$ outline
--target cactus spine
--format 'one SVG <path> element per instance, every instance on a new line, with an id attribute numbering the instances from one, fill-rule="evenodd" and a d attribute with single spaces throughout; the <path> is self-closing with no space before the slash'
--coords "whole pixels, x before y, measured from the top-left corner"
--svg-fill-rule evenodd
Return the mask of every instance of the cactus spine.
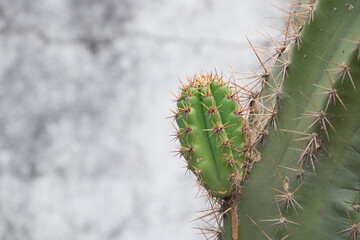
<path id="1" fill-rule="evenodd" d="M 250 139 L 244 147 L 247 167 L 251 172 L 246 172 L 239 182 L 233 183 L 241 193 L 232 198 L 230 205 L 232 210 L 223 213 L 222 232 L 217 236 L 221 239 L 270 239 L 274 240 L 291 239 L 360 239 L 360 192 L 360 27 L 360 1 L 319 0 L 315 1 L 301 1 L 297 3 L 290 1 L 291 7 L 284 38 L 280 41 L 271 40 L 275 47 L 275 55 L 264 54 L 270 58 L 266 64 L 260 61 L 263 73 L 258 75 L 260 92 L 252 91 L 250 100 L 246 105 L 250 113 L 247 119 L 245 139 Z M 261 160 L 257 162 L 252 161 L 255 148 L 260 152 Z M 263 52 L 253 47 L 256 54 Z M 209 190 L 211 185 L 205 185 Z"/>

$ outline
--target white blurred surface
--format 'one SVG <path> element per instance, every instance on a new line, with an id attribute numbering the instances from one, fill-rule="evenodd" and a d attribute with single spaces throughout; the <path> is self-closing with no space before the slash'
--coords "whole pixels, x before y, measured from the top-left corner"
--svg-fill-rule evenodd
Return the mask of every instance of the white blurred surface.
<path id="1" fill-rule="evenodd" d="M 171 114 L 168 109 L 174 107 L 173 98 L 169 91 L 177 92 L 178 80 L 202 71 L 222 70 L 226 73 L 231 71 L 230 65 L 240 72 L 247 72 L 258 65 L 245 37 L 249 37 L 255 44 L 264 46 L 267 42 L 256 31 L 277 35 L 278 31 L 269 26 L 282 26 L 282 21 L 275 19 L 283 14 L 270 4 L 285 5 L 281 1 L 261 0 L 246 1 L 184 0 L 180 1 L 170 0 L 2 0 L 0 6 L 0 136 L 0 239 L 11 240 L 50 240 L 174 239 L 204 239 L 190 222 L 198 216 L 194 212 L 204 207 L 203 200 L 194 198 L 198 189 L 193 187 L 194 178 L 184 174 L 183 161 L 173 156 L 174 145 L 170 136 L 172 129 L 170 121 L 164 118 Z"/>

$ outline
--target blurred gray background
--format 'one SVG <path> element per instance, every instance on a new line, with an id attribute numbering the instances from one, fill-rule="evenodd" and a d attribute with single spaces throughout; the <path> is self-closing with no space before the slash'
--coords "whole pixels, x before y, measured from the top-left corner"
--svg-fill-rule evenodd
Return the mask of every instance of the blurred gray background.
<path id="1" fill-rule="evenodd" d="M 285 5 L 279 0 L 255 0 L 249 1 L 227 0 L 0 0 L 0 224 L 0 240 L 45 240 L 190 239 L 203 239 L 191 221 L 199 216 L 194 212 L 204 207 L 204 199 L 195 198 L 197 192 L 192 175 L 184 175 L 183 162 L 171 153 L 176 144 L 171 142 L 172 127 L 169 119 L 164 119 L 172 113 L 167 109 L 175 107 L 169 90 L 177 93 L 178 81 L 203 70 L 210 71 L 216 68 L 226 73 L 231 71 L 230 66 L 243 73 L 257 67 L 257 61 L 246 41 L 246 35 L 257 45 L 266 46 L 266 41 L 257 31 L 276 35 L 280 32 L 269 26 L 281 27 L 284 23 L 278 19 L 283 13 L 270 4 Z"/>

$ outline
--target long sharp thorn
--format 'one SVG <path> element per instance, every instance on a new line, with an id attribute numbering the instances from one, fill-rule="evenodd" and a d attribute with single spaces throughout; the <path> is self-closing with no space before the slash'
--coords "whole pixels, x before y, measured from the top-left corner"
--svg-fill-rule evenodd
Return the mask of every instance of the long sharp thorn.
<path id="1" fill-rule="evenodd" d="M 282 182 L 284 190 L 288 193 L 288 188 L 287 188 L 283 178 L 282 177 L 276 164 L 272 156 L 271 158 L 273 163 L 275 167 L 276 171 L 280 178 Z"/>
<path id="2" fill-rule="evenodd" d="M 301 91 L 299 91 L 301 95 L 303 95 L 316 109 L 320 112 L 322 111 L 309 99 L 311 98 L 309 98 Z"/>
<path id="3" fill-rule="evenodd" d="M 264 65 L 257 53 L 255 49 L 250 41 L 246 35 L 246 38 L 251 47 L 255 54 L 258 59 L 258 60 L 260 63 L 266 75 L 267 74 L 268 74 L 267 70 Z"/>
<path id="4" fill-rule="evenodd" d="M 266 237 L 268 240 L 272 240 L 265 232 L 251 217 L 247 215 L 247 216 L 256 226 Z"/>

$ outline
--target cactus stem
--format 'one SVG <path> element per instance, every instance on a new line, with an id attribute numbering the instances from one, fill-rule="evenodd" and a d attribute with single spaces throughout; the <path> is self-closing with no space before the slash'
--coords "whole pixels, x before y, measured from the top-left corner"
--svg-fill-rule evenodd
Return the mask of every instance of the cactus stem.
<path id="1" fill-rule="evenodd" d="M 358 83 L 360 51 L 359 25 L 359 7 L 356 0 L 340 3 L 335 0 L 289 0 L 291 6 L 282 12 L 287 12 L 281 38 L 266 36 L 273 44 L 269 47 L 257 47 L 246 37 L 247 41 L 259 62 L 259 72 L 252 71 L 239 81 L 244 81 L 243 86 L 235 85 L 233 76 L 224 82 L 223 76 L 205 73 L 188 79 L 179 96 L 175 95 L 177 106 L 172 117 L 178 125 L 174 134 L 174 140 L 179 139 L 182 146 L 177 153 L 186 159 L 188 169 L 196 175 L 198 184 L 210 199 L 217 199 L 218 208 L 205 217 L 215 214 L 216 227 L 207 219 L 205 227 L 200 229 L 204 236 L 223 240 L 248 239 L 285 239 L 294 237 L 298 239 L 333 239 L 336 232 L 340 233 L 339 238 L 360 240 L 360 209 L 356 170 L 358 153 L 359 131 L 358 121 L 351 120 L 359 117 L 357 92 Z M 347 216 L 337 206 L 345 202 Z M 269 141 L 265 144 L 260 144 L 266 137 Z M 250 173 L 253 164 L 258 169 Z M 300 232 L 299 236 L 293 236 L 295 231 Z M 275 167 L 275 174 L 270 159 Z M 253 223 L 260 231 L 255 230 Z"/>

